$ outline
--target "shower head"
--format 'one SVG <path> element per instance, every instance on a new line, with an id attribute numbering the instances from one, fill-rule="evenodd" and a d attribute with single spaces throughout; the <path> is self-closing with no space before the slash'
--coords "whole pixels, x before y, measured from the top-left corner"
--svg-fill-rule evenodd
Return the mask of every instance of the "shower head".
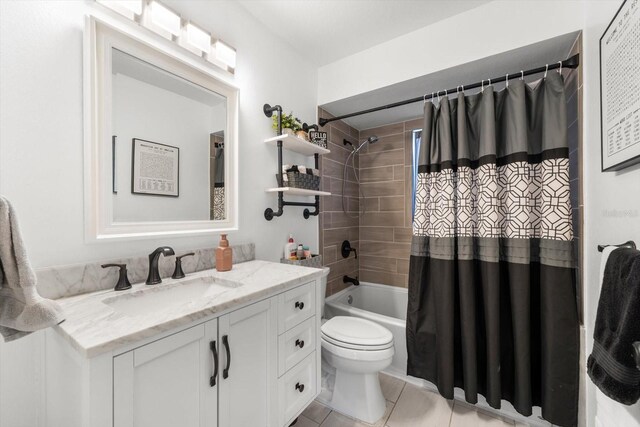
<path id="1" fill-rule="evenodd" d="M 378 141 L 380 139 L 377 137 L 378 136 L 372 135 L 362 142 L 354 151 L 354 153 L 357 153 L 361 149 L 367 144 L 372 144 Z"/>

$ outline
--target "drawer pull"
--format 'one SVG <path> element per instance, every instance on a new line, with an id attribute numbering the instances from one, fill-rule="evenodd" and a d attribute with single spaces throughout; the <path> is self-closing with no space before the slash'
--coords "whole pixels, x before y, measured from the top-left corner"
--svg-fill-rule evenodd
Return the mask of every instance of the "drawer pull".
<path id="1" fill-rule="evenodd" d="M 305 343 L 304 344 L 304 340 L 296 339 L 295 344 L 297 346 L 301 349 L 303 348 Z"/>
<path id="2" fill-rule="evenodd" d="M 214 365 L 214 372 L 210 379 L 209 384 L 210 382 L 210 387 L 214 387 L 216 384 L 216 380 L 218 373 L 218 354 L 216 348 L 216 342 L 215 340 L 210 342 L 210 349 L 212 353 Z"/>
<path id="3" fill-rule="evenodd" d="M 304 384 L 300 384 L 299 381 L 297 384 L 296 382 L 295 389 L 297 390 L 301 393 L 303 392 L 305 387 Z"/>
<path id="4" fill-rule="evenodd" d="M 297 308 L 301 310 L 304 308 L 304 303 L 300 301 L 297 301 L 295 304 L 295 308 Z"/>
<path id="5" fill-rule="evenodd" d="M 223 371 L 223 379 L 227 379 L 229 376 L 229 372 L 231 361 L 231 356 L 229 343 L 228 339 L 228 335 L 224 335 L 222 338 L 223 343 L 225 347 L 226 355 L 227 362 L 226 367 Z"/>

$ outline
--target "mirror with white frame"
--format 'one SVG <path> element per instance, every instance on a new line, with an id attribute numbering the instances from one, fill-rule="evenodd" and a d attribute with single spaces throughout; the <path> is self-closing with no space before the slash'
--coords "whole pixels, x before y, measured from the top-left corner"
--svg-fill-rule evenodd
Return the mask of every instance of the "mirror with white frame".
<path id="1" fill-rule="evenodd" d="M 88 57 L 86 62 L 90 111 L 90 119 L 85 159 L 85 210 L 88 239 L 93 240 L 202 233 L 237 229 L 237 89 L 203 66 L 201 59 L 173 49 L 140 28 L 117 29 L 93 18 L 87 18 Z"/>

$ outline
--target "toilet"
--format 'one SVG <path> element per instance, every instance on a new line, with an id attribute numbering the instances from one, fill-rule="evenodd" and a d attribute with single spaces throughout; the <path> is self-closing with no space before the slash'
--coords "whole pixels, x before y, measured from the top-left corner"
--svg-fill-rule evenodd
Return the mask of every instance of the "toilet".
<path id="1" fill-rule="evenodd" d="M 338 316 L 324 320 L 324 303 L 322 309 L 321 343 L 323 366 L 323 371 L 335 371 L 335 378 L 332 392 L 326 402 L 332 409 L 351 417 L 373 424 L 385 414 L 386 403 L 381 390 L 378 373 L 390 365 L 394 354 L 393 335 L 388 329 L 370 320 L 348 316 Z M 322 280 L 322 295 L 325 295 L 327 277 L 329 269 L 325 267 Z"/>

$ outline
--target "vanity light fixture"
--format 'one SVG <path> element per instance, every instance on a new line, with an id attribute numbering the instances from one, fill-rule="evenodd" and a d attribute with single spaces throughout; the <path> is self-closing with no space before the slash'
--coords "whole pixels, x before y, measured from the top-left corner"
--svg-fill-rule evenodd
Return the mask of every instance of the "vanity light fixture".
<path id="1" fill-rule="evenodd" d="M 235 75 L 236 61 L 236 49 L 218 39 L 212 43 L 212 36 L 209 32 L 194 24 L 157 0 L 95 0 L 96 2 L 113 10 L 165 38 L 178 44 L 204 60 L 230 73 Z"/>
<path id="2" fill-rule="evenodd" d="M 180 39 L 181 45 L 198 55 L 202 55 L 203 52 L 208 52 L 211 45 L 211 35 L 197 26 L 190 22 L 188 22 L 184 27 L 184 31 Z"/>
<path id="3" fill-rule="evenodd" d="M 223 63 L 230 68 L 235 69 L 236 65 L 236 51 L 231 47 L 220 40 L 217 40 L 214 45 L 215 53 L 215 58 Z"/>
<path id="4" fill-rule="evenodd" d="M 181 32 L 181 17 L 171 10 L 157 1 L 152 0 L 145 11 L 145 24 L 154 31 L 167 38 L 172 39 L 172 36 L 179 36 Z"/>
<path id="5" fill-rule="evenodd" d="M 132 20 L 136 20 L 136 16 L 140 16 L 142 14 L 143 6 L 143 0 L 95 0 L 99 3 L 123 15 Z"/>

